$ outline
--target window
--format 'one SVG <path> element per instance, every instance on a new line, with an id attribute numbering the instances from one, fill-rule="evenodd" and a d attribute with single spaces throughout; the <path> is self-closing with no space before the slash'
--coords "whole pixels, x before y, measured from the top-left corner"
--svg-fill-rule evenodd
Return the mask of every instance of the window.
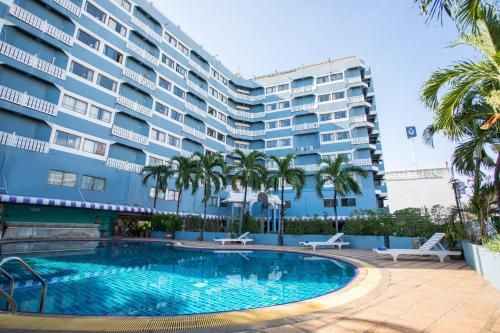
<path id="1" fill-rule="evenodd" d="M 329 76 L 321 76 L 323 77 L 319 77 L 316 79 L 316 83 L 319 84 L 325 83 L 329 82 Z"/>
<path id="2" fill-rule="evenodd" d="M 103 178 L 91 176 L 84 175 L 82 179 L 81 185 L 81 189 L 85 190 L 102 192 L 105 188 L 105 184 L 106 180 Z"/>
<path id="3" fill-rule="evenodd" d="M 162 55 L 161 59 L 162 63 L 166 65 L 172 69 L 176 68 L 175 67 L 175 61 L 170 58 L 165 54 L 162 54 Z"/>
<path id="4" fill-rule="evenodd" d="M 164 160 L 150 156 L 149 159 L 149 164 L 147 165 L 153 166 L 164 165 L 166 164 Z"/>
<path id="5" fill-rule="evenodd" d="M 280 142 L 280 146 L 282 147 L 286 147 L 291 146 L 291 139 L 289 138 L 285 138 L 287 139 L 281 139 Z"/>
<path id="6" fill-rule="evenodd" d="M 180 139 L 171 135 L 168 135 L 168 144 L 176 147 L 180 147 Z"/>
<path id="7" fill-rule="evenodd" d="M 67 133 L 66 132 L 56 131 L 56 135 L 54 143 L 58 145 L 67 147 L 75 149 L 79 149 L 80 145 L 81 138 L 79 136 Z"/>
<path id="8" fill-rule="evenodd" d="M 112 113 L 111 112 L 104 109 L 103 108 L 92 105 L 90 111 L 89 116 L 91 117 L 108 123 L 111 122 Z"/>
<path id="9" fill-rule="evenodd" d="M 332 133 L 324 133 L 326 134 L 321 134 L 321 141 L 324 142 L 329 142 L 334 141 L 334 134 Z"/>
<path id="10" fill-rule="evenodd" d="M 149 193 L 150 198 L 154 198 L 155 196 L 156 189 L 155 187 L 151 187 Z M 157 196 L 158 199 L 165 199 L 165 193 L 164 191 L 160 189 Z"/>
<path id="11" fill-rule="evenodd" d="M 175 48 L 177 45 L 177 39 L 175 38 L 171 35 L 169 33 L 165 32 L 165 38 L 169 44 L 173 45 Z"/>
<path id="12" fill-rule="evenodd" d="M 356 206 L 356 199 L 354 198 L 342 198 L 341 201 L 341 206 L 344 207 L 351 207 Z"/>
<path id="13" fill-rule="evenodd" d="M 278 122 L 276 121 L 271 121 L 266 123 L 266 128 L 269 129 L 273 129 L 278 128 Z"/>
<path id="14" fill-rule="evenodd" d="M 179 199 L 179 192 L 174 190 L 167 189 L 165 195 L 165 200 L 174 201 L 178 201 Z"/>
<path id="15" fill-rule="evenodd" d="M 107 45 L 105 45 L 104 52 L 105 55 L 109 58 L 115 61 L 115 62 L 122 63 L 123 57 L 123 55 L 109 46 Z"/>
<path id="16" fill-rule="evenodd" d="M 330 81 L 342 80 L 343 78 L 343 73 L 334 73 L 336 74 L 331 74 L 330 77 Z"/>
<path id="17" fill-rule="evenodd" d="M 166 133 L 159 131 L 155 129 L 152 129 L 150 135 L 151 139 L 162 142 L 165 142 L 166 140 Z"/>
<path id="18" fill-rule="evenodd" d="M 103 156 L 105 155 L 106 148 L 106 144 L 92 140 L 89 139 L 85 139 L 84 141 L 82 150 L 85 152 Z"/>
<path id="19" fill-rule="evenodd" d="M 183 121 L 183 115 L 180 113 L 174 110 L 171 110 L 170 114 L 170 118 L 171 118 L 176 121 L 181 122 Z"/>
<path id="20" fill-rule="evenodd" d="M 172 84 L 168 81 L 160 77 L 159 80 L 159 86 L 169 91 L 171 90 Z"/>
<path id="21" fill-rule="evenodd" d="M 274 148 L 278 147 L 278 140 L 271 140 L 266 142 L 266 148 Z"/>
<path id="22" fill-rule="evenodd" d="M 162 114 L 167 115 L 168 115 L 168 112 L 169 108 L 165 105 L 162 104 L 158 102 L 156 102 L 155 105 L 155 111 Z"/>
<path id="23" fill-rule="evenodd" d="M 211 87 L 209 87 L 209 94 L 214 97 L 220 101 L 225 104 L 227 104 L 227 97 L 225 96 L 217 90 Z"/>
<path id="24" fill-rule="evenodd" d="M 218 206 L 218 197 L 210 197 L 207 203 L 210 206 Z"/>
<path id="25" fill-rule="evenodd" d="M 77 174 L 75 173 L 66 172 L 54 170 L 49 170 L 47 184 L 52 185 L 67 187 L 74 187 L 76 186 L 77 178 Z"/>
<path id="26" fill-rule="evenodd" d="M 121 24 L 111 17 L 109 17 L 108 23 L 108 27 L 115 31 L 121 35 L 125 37 L 127 33 L 127 29 Z"/>
<path id="27" fill-rule="evenodd" d="M 80 64 L 73 61 L 71 64 L 70 71 L 76 75 L 77 75 L 89 81 L 93 81 L 94 75 L 94 71 L 93 71 L 86 67 Z"/>
<path id="28" fill-rule="evenodd" d="M 277 86 L 273 86 L 275 87 L 267 87 L 266 90 L 266 94 L 272 94 L 276 92 L 277 92 Z"/>
<path id="29" fill-rule="evenodd" d="M 341 99 L 345 98 L 345 92 L 343 91 L 339 92 L 337 92 L 332 94 L 333 100 Z"/>
<path id="30" fill-rule="evenodd" d="M 321 122 L 332 120 L 333 116 L 332 118 L 332 113 L 327 113 L 323 114 L 320 114 L 319 117 Z"/>
<path id="31" fill-rule="evenodd" d="M 324 207 L 327 208 L 334 207 L 334 202 L 337 200 L 331 199 L 324 199 L 323 202 Z"/>
<path id="32" fill-rule="evenodd" d="M 342 119 L 347 118 L 347 112 L 345 111 L 339 111 L 334 113 L 335 119 Z"/>
<path id="33" fill-rule="evenodd" d="M 85 8 L 86 12 L 97 19 L 103 23 L 105 23 L 106 19 L 106 14 L 102 11 L 96 7 L 92 4 L 87 1 L 86 4 Z"/>
<path id="34" fill-rule="evenodd" d="M 280 128 L 281 127 L 287 127 L 291 125 L 291 120 L 289 119 L 283 119 L 279 121 Z"/>
<path id="35" fill-rule="evenodd" d="M 284 91 L 289 90 L 289 84 L 287 83 L 288 84 L 284 84 L 278 85 L 278 91 Z"/>
<path id="36" fill-rule="evenodd" d="M 207 128 L 207 135 L 213 138 L 217 137 L 216 136 L 216 131 L 211 128 Z"/>
<path id="37" fill-rule="evenodd" d="M 99 48 L 100 43 L 98 39 L 95 38 L 89 34 L 81 30 L 79 30 L 77 35 L 77 39 L 88 46 L 94 49 L 98 50 Z"/>
<path id="38" fill-rule="evenodd" d="M 178 64 L 176 64 L 176 72 L 183 76 L 185 76 L 187 74 L 187 70 L 183 67 Z"/>
<path id="39" fill-rule="evenodd" d="M 179 42 L 177 42 L 177 47 L 181 52 L 187 56 L 189 56 L 189 49 L 185 46 Z"/>
<path id="40" fill-rule="evenodd" d="M 278 103 L 278 109 L 282 109 L 289 108 L 290 106 L 290 101 L 286 101 Z"/>
<path id="41" fill-rule="evenodd" d="M 277 104 L 275 103 L 271 104 L 266 105 L 266 111 L 273 111 L 277 109 Z"/>
<path id="42" fill-rule="evenodd" d="M 337 132 L 336 135 L 336 139 L 339 140 L 348 140 L 350 138 L 350 134 L 349 131 L 343 131 L 341 132 Z"/>
<path id="43" fill-rule="evenodd" d="M 105 88 L 114 92 L 116 92 L 117 86 L 117 82 L 101 74 L 99 74 L 97 80 L 97 84 Z"/>
<path id="44" fill-rule="evenodd" d="M 287 209 L 291 208 L 291 200 L 285 200 L 285 206 L 284 204 L 285 208 L 289 208 Z"/>
<path id="45" fill-rule="evenodd" d="M 132 11 L 131 10 L 131 6 L 132 6 L 130 1 L 126 0 L 114 0 L 114 1 L 128 12 Z"/>
<path id="46" fill-rule="evenodd" d="M 224 84 L 225 85 L 227 85 L 228 82 L 227 79 L 218 72 L 215 69 L 211 68 L 211 75 L 220 82 Z"/>
<path id="47" fill-rule="evenodd" d="M 327 94 L 323 95 L 319 95 L 318 98 L 318 102 L 320 103 L 330 101 L 331 97 L 331 94 Z"/>
<path id="48" fill-rule="evenodd" d="M 62 106 L 67 109 L 73 111 L 83 114 L 86 114 L 88 103 L 67 95 L 64 95 L 63 98 L 62 102 Z"/>
<path id="49" fill-rule="evenodd" d="M 180 98 L 185 99 L 185 93 L 186 95 L 185 91 L 176 86 L 174 86 L 173 91 L 174 95 L 178 96 Z"/>

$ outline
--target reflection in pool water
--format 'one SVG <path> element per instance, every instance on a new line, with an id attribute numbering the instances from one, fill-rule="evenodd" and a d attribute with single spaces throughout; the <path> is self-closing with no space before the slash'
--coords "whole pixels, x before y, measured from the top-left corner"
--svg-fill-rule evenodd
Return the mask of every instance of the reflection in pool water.
<path id="1" fill-rule="evenodd" d="M 83 315 L 150 316 L 182 315 L 248 309 L 282 304 L 319 296 L 343 287 L 355 277 L 356 269 L 347 263 L 320 257 L 312 257 L 299 254 L 264 251 L 217 251 L 176 248 L 160 242 L 102 242 L 94 249 L 28 254 L 21 257 L 45 278 L 48 284 L 45 313 Z M 15 274 L 21 282 L 14 292 L 19 311 L 34 312 L 38 305 L 40 287 L 18 268 L 7 264 L 7 269 Z"/>

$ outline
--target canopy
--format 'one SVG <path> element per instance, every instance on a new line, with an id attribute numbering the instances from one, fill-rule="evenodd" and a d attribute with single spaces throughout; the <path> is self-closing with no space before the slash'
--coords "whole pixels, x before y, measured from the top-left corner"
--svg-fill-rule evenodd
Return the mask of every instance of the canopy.
<path id="1" fill-rule="evenodd" d="M 227 203 L 243 203 L 244 199 L 244 192 L 237 192 L 229 191 L 229 196 L 225 199 L 220 202 Z M 247 198 L 246 203 L 254 203 L 258 202 L 258 196 L 259 192 L 251 192 L 247 193 Z M 280 205 L 281 201 L 278 196 L 267 193 L 268 195 L 268 200 L 269 204 L 276 205 Z"/>

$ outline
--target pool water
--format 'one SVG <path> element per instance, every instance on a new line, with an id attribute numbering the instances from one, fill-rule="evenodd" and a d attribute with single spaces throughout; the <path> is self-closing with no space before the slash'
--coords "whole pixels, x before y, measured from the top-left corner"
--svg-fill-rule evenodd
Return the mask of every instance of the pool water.
<path id="1" fill-rule="evenodd" d="M 45 312 L 52 314 L 128 316 L 159 316 L 186 315 L 265 307 L 298 301 L 323 295 L 343 287 L 353 279 L 356 273 L 356 268 L 345 262 L 321 257 L 268 251 L 255 251 L 231 252 L 179 248 L 160 242 L 128 242 L 95 242 L 95 246 L 84 250 L 41 252 L 21 256 L 26 262 L 46 279 L 48 285 Z M 4 267 L 20 281 L 15 288 L 14 297 L 18 305 L 18 311 L 36 312 L 40 295 L 40 286 L 14 264 L 8 263 Z"/>

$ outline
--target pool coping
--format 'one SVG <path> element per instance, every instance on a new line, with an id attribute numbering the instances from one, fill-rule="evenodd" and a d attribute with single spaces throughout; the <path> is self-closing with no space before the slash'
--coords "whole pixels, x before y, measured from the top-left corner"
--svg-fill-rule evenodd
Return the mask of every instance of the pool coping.
<path id="1" fill-rule="evenodd" d="M 244 246 L 236 245 L 222 246 L 210 243 L 186 244 L 180 241 L 170 240 L 135 238 L 127 238 L 120 241 L 133 241 L 164 242 L 180 248 L 216 250 L 279 251 L 337 259 L 357 267 L 357 274 L 346 286 L 324 295 L 309 299 L 290 303 L 246 310 L 191 315 L 171 316 L 136 317 L 130 316 L 84 316 L 19 313 L 14 315 L 0 310 L 0 329 L 54 331 L 86 331 L 103 332 L 162 331 L 169 330 L 186 331 L 199 329 L 212 330 L 219 333 L 221 329 L 231 329 L 259 326 L 263 327 L 274 326 L 282 322 L 298 321 L 302 318 L 318 315 L 326 311 L 330 313 L 339 311 L 352 303 L 356 303 L 374 293 L 381 292 L 387 285 L 388 277 L 378 268 L 367 262 L 341 255 L 341 250 L 334 254 L 315 252 L 311 250 L 288 247 L 269 246 L 263 247 L 248 245 Z M 109 241 L 114 240 L 101 238 L 94 240 Z"/>

